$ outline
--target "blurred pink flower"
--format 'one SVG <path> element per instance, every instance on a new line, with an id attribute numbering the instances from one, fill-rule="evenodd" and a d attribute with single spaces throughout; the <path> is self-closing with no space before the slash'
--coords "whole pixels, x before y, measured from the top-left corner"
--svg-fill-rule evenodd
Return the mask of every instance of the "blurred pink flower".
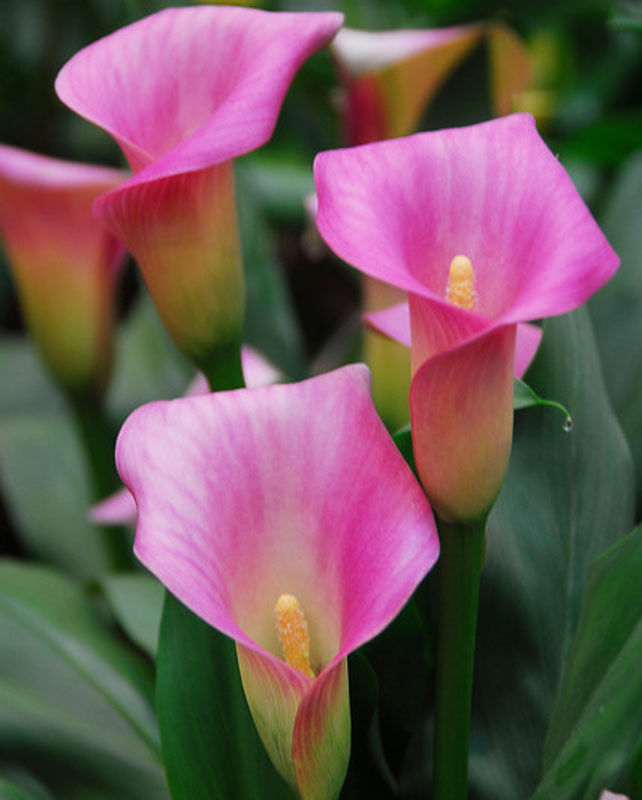
<path id="1" fill-rule="evenodd" d="M 347 655 L 383 629 L 396 616 L 438 556 L 439 545 L 432 513 L 423 493 L 376 414 L 369 393 L 369 374 L 364 365 L 353 365 L 300 383 L 218 393 L 147 405 L 134 412 L 123 427 L 117 445 L 117 463 L 122 478 L 135 497 L 139 512 L 135 552 L 144 565 L 193 612 L 235 641 L 244 690 L 261 738 L 278 771 L 306 800 L 337 797 L 351 753 L 347 671 Z"/>
<path id="2" fill-rule="evenodd" d="M 284 95 L 297 69 L 308 56 L 329 41 L 343 22 L 338 13 L 275 13 L 252 9 L 225 7 L 169 8 L 121 29 L 80 51 L 63 67 L 56 81 L 57 94 L 70 108 L 111 133 L 119 143 L 135 175 L 116 190 L 101 197 L 93 209 L 136 257 L 161 317 L 177 344 L 206 374 L 221 348 L 235 346 L 240 337 L 244 302 L 243 277 L 234 198 L 233 158 L 262 146 L 271 136 Z"/>
<path id="3" fill-rule="evenodd" d="M 355 145 L 408 135 L 416 130 L 425 111 L 447 77 L 482 40 L 486 39 L 489 52 L 490 93 L 495 115 L 504 115 L 513 110 L 513 97 L 527 87 L 531 75 L 530 60 L 526 46 L 513 31 L 501 23 L 477 23 L 469 25 L 439 29 L 414 29 L 387 31 L 366 31 L 343 28 L 332 42 L 331 49 L 336 61 L 344 92 L 341 103 L 346 127 L 346 138 L 349 144 Z"/>
<path id="4" fill-rule="evenodd" d="M 91 213 L 91 206 L 97 196 L 123 182 L 128 176 L 123 172 L 96 166 L 58 160 L 0 144 L 0 230 L 8 262 L 13 272 L 27 325 L 48 368 L 59 383 L 73 391 L 102 391 L 108 376 L 111 362 L 113 309 L 116 280 L 123 261 L 124 249 Z"/>
<path id="5" fill-rule="evenodd" d="M 322 237 L 338 255 L 367 274 L 405 290 L 409 293 L 412 374 L 410 401 L 415 456 L 420 477 L 436 511 L 449 521 L 470 521 L 484 516 L 500 491 L 509 457 L 512 429 L 512 390 L 517 324 L 564 312 L 579 306 L 615 272 L 619 262 L 565 172 L 538 135 L 532 117 L 518 114 L 470 127 L 419 134 L 402 139 L 320 154 L 314 163 L 319 208 L 317 223 Z"/>

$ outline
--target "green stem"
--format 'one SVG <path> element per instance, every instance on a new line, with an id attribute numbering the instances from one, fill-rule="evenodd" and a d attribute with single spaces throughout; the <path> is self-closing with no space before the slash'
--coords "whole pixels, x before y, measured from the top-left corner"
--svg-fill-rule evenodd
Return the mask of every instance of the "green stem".
<path id="1" fill-rule="evenodd" d="M 470 718 L 479 586 L 484 547 L 485 520 L 467 525 L 440 522 L 439 599 L 437 645 L 433 800 L 465 800 L 467 793 Z"/>
<path id="2" fill-rule="evenodd" d="M 116 490 L 120 485 L 115 463 L 115 448 L 116 432 L 110 423 L 97 396 L 89 392 L 69 393 L 70 404 L 74 414 L 77 429 L 86 457 L 91 477 L 93 501 L 100 501 Z M 125 531 L 119 527 L 99 528 L 113 569 L 126 569 L 132 567 L 132 548 Z"/>
<path id="3" fill-rule="evenodd" d="M 245 387 L 241 361 L 241 345 L 237 340 L 220 345 L 209 353 L 207 359 L 200 362 L 198 366 L 205 376 L 212 392 L 221 391 Z"/>

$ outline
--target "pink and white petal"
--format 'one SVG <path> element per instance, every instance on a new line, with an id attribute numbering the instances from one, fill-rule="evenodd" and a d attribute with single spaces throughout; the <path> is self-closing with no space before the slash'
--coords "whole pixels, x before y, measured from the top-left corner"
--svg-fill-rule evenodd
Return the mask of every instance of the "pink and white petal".
<path id="1" fill-rule="evenodd" d="M 520 113 L 470 127 L 418 134 L 406 138 L 319 154 L 315 161 L 315 179 L 319 203 L 317 224 L 322 237 L 338 255 L 364 272 L 444 306 L 449 267 L 454 255 L 467 255 L 475 270 L 478 313 L 508 324 L 565 312 L 582 303 L 614 273 L 618 261 L 565 172 L 538 135 L 532 117 Z"/>
<path id="2" fill-rule="evenodd" d="M 527 371 L 535 356 L 539 348 L 541 342 L 543 330 L 538 326 L 528 323 L 522 323 L 517 325 L 515 345 L 514 372 L 515 376 L 521 379 Z"/>
<path id="3" fill-rule="evenodd" d="M 600 800 L 629 800 L 629 798 L 622 794 L 618 794 L 611 792 L 605 789 L 600 796 Z"/>
<path id="4" fill-rule="evenodd" d="M 88 188 L 93 189 L 95 195 L 108 190 L 123 182 L 129 177 L 129 173 L 121 170 L 75 162 L 69 162 L 30 152 L 14 147 L 0 144 L 0 174 L 2 178 L 19 186 L 29 187 L 40 190 L 51 189 L 77 189 Z"/>
<path id="5" fill-rule="evenodd" d="M 91 522 L 101 525 L 124 525 L 126 526 L 135 525 L 137 517 L 136 503 L 132 495 L 127 488 L 123 488 L 93 506 L 89 511 L 88 517 Z"/>
<path id="6" fill-rule="evenodd" d="M 371 329 L 392 340 L 411 348 L 410 310 L 409 303 L 405 302 L 380 311 L 365 313 L 362 318 Z M 520 323 L 517 327 L 515 350 L 514 372 L 517 378 L 522 378 L 537 353 L 542 335 L 542 329 L 536 325 L 528 323 Z"/>
<path id="7" fill-rule="evenodd" d="M 411 348 L 410 310 L 408 302 L 402 302 L 388 308 L 378 311 L 367 312 L 362 315 L 362 319 L 371 329 L 392 340 Z"/>
<path id="8" fill-rule="evenodd" d="M 243 276 L 235 207 L 232 161 L 207 169 L 135 185 L 129 182 L 99 198 L 93 208 L 103 222 L 127 247 L 137 260 L 152 298 L 167 328 L 178 346 L 198 364 L 206 362 L 215 346 L 239 338 L 242 321 L 244 302 Z"/>
<path id="9" fill-rule="evenodd" d="M 331 49 L 336 58 L 346 91 L 348 139 L 351 144 L 360 144 L 403 135 L 413 132 L 428 104 L 445 78 L 480 38 L 483 29 L 475 25 L 435 30 L 361 31 L 343 28 L 332 42 Z"/>
<path id="10" fill-rule="evenodd" d="M 142 562 L 185 604 L 205 620 L 239 642 L 280 655 L 273 617 L 274 602 L 284 591 L 297 595 L 307 617 L 312 645 L 313 668 L 323 667 L 339 654 L 343 656 L 379 632 L 396 615 L 438 556 L 438 540 L 431 511 L 422 491 L 385 430 L 371 403 L 367 368 L 355 365 L 300 383 L 221 393 L 147 405 L 133 414 L 125 424 L 117 443 L 117 463 L 122 478 L 136 498 L 139 514 L 135 551 Z"/>
<path id="11" fill-rule="evenodd" d="M 168 8 L 132 24 L 82 49 L 63 67 L 56 81 L 56 93 L 71 109 L 110 132 L 121 145 L 135 172 L 156 161 L 150 177 L 155 178 L 208 167 L 254 149 L 270 138 L 284 95 L 297 69 L 308 56 L 329 41 L 342 24 L 342 15 L 335 13 L 276 13 L 233 7 Z"/>
<path id="12" fill-rule="evenodd" d="M 351 77 L 356 78 L 366 74 L 375 73 L 424 52 L 456 43 L 471 36 L 478 36 L 481 32 L 478 25 L 471 25 L 439 29 L 421 30 L 413 29 L 382 31 L 364 31 L 343 27 L 331 43 L 330 49 L 339 64 Z"/>
<path id="13" fill-rule="evenodd" d="M 344 658 L 323 672 L 314 682 L 300 703 L 293 732 L 292 755 L 297 788 L 302 800 L 335 800 L 338 796 L 347 771 L 350 755 L 351 722 L 350 715 L 347 660 Z"/>
<path id="14" fill-rule="evenodd" d="M 249 388 L 257 388 L 273 384 L 283 379 L 283 373 L 254 348 L 248 345 L 243 345 L 241 355 L 242 365 L 246 386 Z"/>
<path id="15" fill-rule="evenodd" d="M 516 333 L 515 326 L 503 326 L 484 333 L 453 349 L 442 352 L 427 360 L 413 376 L 410 393 L 410 401 L 414 454 L 420 478 L 428 496 L 437 513 L 447 521 L 466 522 L 481 518 L 489 510 L 501 489 L 510 453 L 513 416 L 513 359 Z"/>
<path id="16" fill-rule="evenodd" d="M 313 679 L 269 655 L 237 643 L 237 655 L 242 683 L 247 701 L 259 735 L 276 769 L 290 786 L 296 790 L 297 784 L 292 756 L 295 721 L 301 701 L 316 681 Z M 323 725 L 323 719 L 318 722 Z"/>
<path id="17" fill-rule="evenodd" d="M 431 357 L 440 352 L 454 347 L 479 333 L 489 327 L 489 320 L 474 312 L 466 310 L 454 305 L 411 294 L 409 298 L 409 304 L 411 331 L 411 365 L 413 375 Z"/>
<path id="18" fill-rule="evenodd" d="M 487 31 L 490 66 L 489 70 L 491 86 L 490 85 L 491 97 L 495 116 L 501 116 L 511 113 L 514 109 L 514 99 L 516 95 L 527 89 L 532 78 L 533 70 L 528 48 L 518 35 L 507 26 L 500 22 L 489 24 Z"/>

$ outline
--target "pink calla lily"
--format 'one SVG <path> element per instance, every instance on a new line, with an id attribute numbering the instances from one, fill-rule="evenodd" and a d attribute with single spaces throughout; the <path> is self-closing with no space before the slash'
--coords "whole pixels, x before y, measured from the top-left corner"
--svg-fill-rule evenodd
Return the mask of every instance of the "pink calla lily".
<path id="1" fill-rule="evenodd" d="M 135 552 L 144 565 L 193 612 L 235 641 L 244 689 L 260 736 L 276 768 L 303 798 L 322 800 L 338 796 L 349 758 L 350 732 L 346 655 L 379 632 L 395 617 L 437 558 L 439 546 L 433 516 L 424 495 L 375 412 L 369 393 L 369 374 L 364 365 L 354 365 L 296 384 L 224 392 L 147 405 L 134 412 L 122 429 L 117 446 L 117 463 L 122 478 L 136 499 L 138 518 Z M 305 615 L 309 637 L 307 670 L 285 661 L 275 626 L 274 611 L 286 593 L 296 596 Z"/>
<path id="2" fill-rule="evenodd" d="M 122 488 L 93 506 L 89 511 L 89 520 L 95 524 L 102 525 L 130 526 L 135 525 L 137 516 L 135 500 L 126 488 Z M 252 347 L 244 345 L 241 352 L 242 365 L 246 386 L 252 388 L 270 385 L 283 379 L 282 375 L 278 369 Z M 188 397 L 201 395 L 209 393 L 210 389 L 204 375 L 198 373 L 186 389 L 184 396 Z"/>
<path id="3" fill-rule="evenodd" d="M 512 428 L 512 380 L 517 326 L 525 321 L 563 313 L 581 304 L 613 274 L 619 262 L 556 158 L 543 143 L 530 116 L 519 114 L 470 127 L 420 134 L 397 140 L 320 154 L 315 161 L 315 178 L 319 204 L 317 223 L 322 237 L 339 256 L 369 275 L 408 291 L 412 342 L 411 419 L 416 460 L 421 480 L 437 512 L 449 521 L 470 521 L 486 514 L 501 488 L 509 457 Z"/>
<path id="4" fill-rule="evenodd" d="M 233 159 L 261 146 L 270 138 L 287 88 L 303 60 L 330 40 L 343 21 L 337 13 L 277 13 L 234 7 L 168 8 L 107 36 L 76 54 L 62 69 L 55 83 L 58 96 L 73 110 L 108 131 L 121 146 L 135 176 L 96 202 L 95 211 L 136 257 L 164 323 L 179 346 L 205 373 L 224 347 L 234 346 L 240 338 L 244 303 L 243 278 L 234 199 Z"/>
<path id="5" fill-rule="evenodd" d="M 58 382 L 72 391 L 101 391 L 105 386 L 111 363 L 113 309 L 116 280 L 123 261 L 124 249 L 91 213 L 92 204 L 97 196 L 115 187 L 127 178 L 127 173 L 102 167 L 59 160 L 0 144 L 0 232 L 9 264 L 13 272 L 26 321 L 45 363 Z"/>
<path id="6" fill-rule="evenodd" d="M 343 105 L 347 142 L 355 145 L 408 135 L 416 130 L 422 116 L 444 81 L 482 39 L 486 39 L 489 51 L 490 92 L 495 115 L 505 115 L 513 109 L 513 97 L 526 88 L 530 79 L 530 60 L 526 46 L 515 33 L 501 23 L 477 23 L 442 29 L 416 29 L 385 31 L 366 31 L 343 28 L 337 35 L 331 45 L 345 93 Z"/>
<path id="7" fill-rule="evenodd" d="M 390 307 L 379 312 L 364 313 L 363 317 L 365 322 L 374 330 L 391 340 L 410 348 L 412 344 L 409 303 L 405 302 Z M 542 330 L 538 326 L 527 323 L 519 323 L 517 327 L 515 340 L 514 373 L 517 378 L 522 378 L 530 365 L 538 350 L 542 335 Z"/>
<path id="8" fill-rule="evenodd" d="M 346 144 L 356 145 L 407 135 L 414 132 L 443 82 L 480 42 L 485 41 L 488 49 L 491 99 L 495 115 L 510 113 L 514 97 L 525 89 L 530 80 L 530 58 L 525 44 L 505 24 L 492 22 L 440 29 L 383 31 L 364 31 L 342 28 L 329 47 L 336 61 L 343 89 L 342 106 Z M 366 331 L 363 338 L 364 358 L 373 372 L 373 394 L 377 408 L 389 426 L 398 427 L 407 423 L 409 414 L 407 398 L 410 378 L 409 355 L 393 343 Z M 363 306 L 368 311 L 377 311 L 406 299 L 403 291 L 366 276 L 363 285 Z"/>

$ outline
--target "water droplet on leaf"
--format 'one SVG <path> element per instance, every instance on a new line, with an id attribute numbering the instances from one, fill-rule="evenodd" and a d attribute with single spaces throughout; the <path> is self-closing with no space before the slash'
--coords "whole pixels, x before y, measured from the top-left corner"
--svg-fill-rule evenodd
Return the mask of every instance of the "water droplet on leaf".
<path id="1" fill-rule="evenodd" d="M 564 421 L 562 426 L 564 431 L 569 434 L 573 429 L 573 421 L 571 417 L 567 416 Z"/>

